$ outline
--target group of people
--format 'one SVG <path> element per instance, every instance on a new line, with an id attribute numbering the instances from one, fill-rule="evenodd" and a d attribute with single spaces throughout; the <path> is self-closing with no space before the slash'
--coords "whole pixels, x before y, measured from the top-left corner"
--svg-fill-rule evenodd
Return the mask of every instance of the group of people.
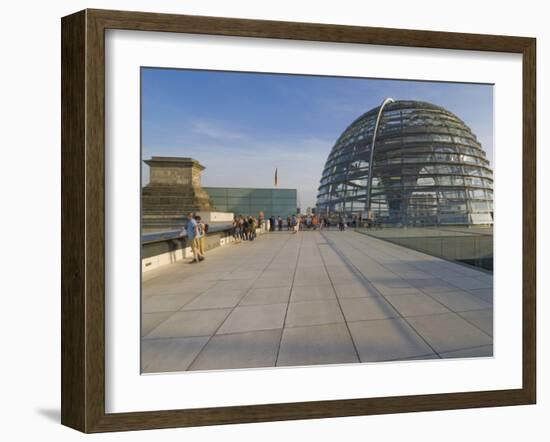
<path id="1" fill-rule="evenodd" d="M 205 259 L 205 252 L 204 247 L 205 237 L 208 230 L 208 225 L 202 222 L 201 217 L 190 212 L 187 217 L 188 221 L 185 229 L 189 245 L 190 244 L 193 256 L 191 263 L 199 263 Z"/>
<path id="2" fill-rule="evenodd" d="M 324 228 L 330 227 L 330 221 L 325 217 L 314 214 L 312 215 L 293 215 L 287 218 L 286 222 L 287 230 L 321 230 Z M 279 216 L 278 223 L 279 221 L 279 231 L 283 230 L 282 227 L 282 221 Z"/>
<path id="3" fill-rule="evenodd" d="M 328 218 L 314 214 L 312 215 L 299 215 L 293 214 L 292 216 L 288 216 L 285 221 L 281 216 L 276 217 L 272 215 L 269 219 L 269 226 L 268 230 L 271 232 L 278 231 L 280 232 L 286 229 L 288 231 L 296 232 L 300 230 L 320 230 L 331 225 Z"/>
<path id="4" fill-rule="evenodd" d="M 262 217 L 256 218 L 252 216 L 243 215 L 239 215 L 234 217 L 232 226 L 233 228 L 233 238 L 236 240 L 254 240 L 256 237 L 256 229 L 261 226 L 261 224 L 263 221 Z"/>

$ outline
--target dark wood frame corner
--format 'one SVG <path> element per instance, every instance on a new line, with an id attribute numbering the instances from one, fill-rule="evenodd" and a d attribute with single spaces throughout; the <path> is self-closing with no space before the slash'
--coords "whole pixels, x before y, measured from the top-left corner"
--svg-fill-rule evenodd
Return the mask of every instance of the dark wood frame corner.
<path id="1" fill-rule="evenodd" d="M 97 432 L 300 419 L 527 404 L 535 404 L 536 396 L 536 150 L 536 41 L 532 38 L 331 25 L 99 10 L 86 10 L 62 18 L 62 348 L 62 423 L 84 432 Z M 517 53 L 523 56 L 523 383 L 521 389 L 309 402 L 110 414 L 105 412 L 105 277 L 104 264 L 105 242 L 105 81 L 105 29 L 118 29 L 368 44 Z"/>

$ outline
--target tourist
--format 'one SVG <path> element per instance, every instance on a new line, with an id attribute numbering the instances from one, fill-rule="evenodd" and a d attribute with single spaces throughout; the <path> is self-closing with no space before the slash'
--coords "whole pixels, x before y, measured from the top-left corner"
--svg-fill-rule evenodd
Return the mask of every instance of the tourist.
<path id="1" fill-rule="evenodd" d="M 249 226 L 249 240 L 251 240 L 251 241 L 255 239 L 256 232 L 257 222 L 255 218 L 251 216 L 250 215 L 248 220 Z"/>
<path id="2" fill-rule="evenodd" d="M 279 215 L 278 220 L 278 229 L 280 233 L 283 229 L 283 220 Z"/>
<path id="3" fill-rule="evenodd" d="M 240 240 L 241 238 L 241 233 L 240 228 L 239 219 L 236 215 L 233 220 L 232 226 L 233 230 L 233 236 L 234 240 Z"/>
<path id="4" fill-rule="evenodd" d="M 248 218 L 246 215 L 242 218 L 243 234 L 243 240 L 248 240 L 250 231 L 249 230 L 249 225 Z"/>
<path id="5" fill-rule="evenodd" d="M 345 227 L 345 220 L 343 216 L 341 215 L 339 218 L 339 224 L 338 222 L 339 229 L 340 231 L 344 231 Z"/>
<path id="6" fill-rule="evenodd" d="M 196 214 L 195 219 L 197 226 L 197 236 L 196 236 L 198 244 L 198 248 L 199 260 L 201 261 L 205 259 L 205 248 L 204 246 L 205 242 L 205 238 L 207 231 L 207 226 L 202 221 L 200 216 Z"/>
<path id="7" fill-rule="evenodd" d="M 292 228 L 293 234 L 295 234 L 298 232 L 299 228 L 299 219 L 296 215 L 292 215 L 291 221 L 290 224 Z"/>
<path id="8" fill-rule="evenodd" d="M 197 238 L 198 234 L 198 226 L 196 221 L 193 216 L 191 211 L 188 215 L 188 221 L 186 226 L 187 242 L 191 249 L 193 255 L 193 259 L 190 263 L 197 263 L 205 258 L 200 256 L 199 251 L 199 246 Z"/>
<path id="9" fill-rule="evenodd" d="M 289 215 L 289 217 L 287 217 L 287 230 L 291 230 L 291 225 L 292 219 Z"/>
<path id="10" fill-rule="evenodd" d="M 239 215 L 239 217 L 238 221 L 239 225 L 240 239 L 242 240 L 246 239 L 245 238 L 244 219 L 242 215 Z"/>

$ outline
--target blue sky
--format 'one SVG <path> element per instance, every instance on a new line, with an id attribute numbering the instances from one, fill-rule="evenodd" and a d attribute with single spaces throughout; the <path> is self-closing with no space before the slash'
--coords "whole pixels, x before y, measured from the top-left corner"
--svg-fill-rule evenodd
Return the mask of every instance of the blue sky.
<path id="1" fill-rule="evenodd" d="M 193 157 L 206 166 L 202 176 L 202 186 L 253 187 L 272 187 L 274 171 L 278 168 L 279 188 L 297 188 L 299 204 L 304 208 L 315 205 L 316 192 L 325 161 L 336 139 L 355 118 L 379 104 L 387 97 L 427 101 L 444 107 L 454 113 L 468 125 L 476 135 L 493 164 L 493 88 L 489 85 L 328 77 L 142 68 L 142 158 L 147 159 L 153 156 L 172 156 Z M 149 181 L 148 167 L 142 163 L 144 184 Z"/>

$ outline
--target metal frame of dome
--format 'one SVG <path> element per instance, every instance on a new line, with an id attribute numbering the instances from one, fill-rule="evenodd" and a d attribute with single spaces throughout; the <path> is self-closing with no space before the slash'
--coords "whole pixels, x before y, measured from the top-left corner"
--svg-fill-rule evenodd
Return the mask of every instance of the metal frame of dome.
<path id="1" fill-rule="evenodd" d="M 370 211 L 374 217 L 383 223 L 409 225 L 472 224 L 493 224 L 493 175 L 484 150 L 468 126 L 458 117 L 444 108 L 430 103 L 418 101 L 395 101 L 387 98 L 381 105 L 366 112 L 349 125 L 335 143 L 324 166 L 317 197 L 317 210 L 325 215 L 364 216 Z M 374 142 L 375 149 L 370 148 Z"/>

